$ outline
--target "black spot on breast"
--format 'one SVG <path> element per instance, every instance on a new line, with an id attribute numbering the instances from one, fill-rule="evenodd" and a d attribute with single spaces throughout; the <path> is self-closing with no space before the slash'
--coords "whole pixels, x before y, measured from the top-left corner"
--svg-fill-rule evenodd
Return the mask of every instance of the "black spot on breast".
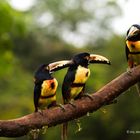
<path id="1" fill-rule="evenodd" d="M 86 74 L 86 77 L 88 77 L 89 73 L 88 71 Z"/>
<path id="2" fill-rule="evenodd" d="M 54 81 L 52 84 L 51 82 L 51 88 L 54 89 L 55 87 Z"/>
<path id="3" fill-rule="evenodd" d="M 135 45 L 131 44 L 131 47 L 134 48 L 135 48 Z"/>

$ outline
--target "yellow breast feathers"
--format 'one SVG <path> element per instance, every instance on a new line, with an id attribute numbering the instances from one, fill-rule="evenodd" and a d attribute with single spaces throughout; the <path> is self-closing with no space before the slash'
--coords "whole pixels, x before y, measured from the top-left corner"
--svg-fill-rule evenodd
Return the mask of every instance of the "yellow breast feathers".
<path id="1" fill-rule="evenodd" d="M 130 52 L 135 52 L 140 51 L 140 41 L 134 41 L 136 42 L 130 41 L 126 41 L 126 43 Z"/>
<path id="2" fill-rule="evenodd" d="M 58 84 L 57 80 L 54 78 L 55 79 L 47 80 L 43 81 L 42 85 L 41 96 L 49 96 L 55 94 Z"/>
<path id="3" fill-rule="evenodd" d="M 90 70 L 87 68 L 80 66 L 78 66 L 76 73 L 74 82 L 72 83 L 85 83 L 90 75 Z"/>

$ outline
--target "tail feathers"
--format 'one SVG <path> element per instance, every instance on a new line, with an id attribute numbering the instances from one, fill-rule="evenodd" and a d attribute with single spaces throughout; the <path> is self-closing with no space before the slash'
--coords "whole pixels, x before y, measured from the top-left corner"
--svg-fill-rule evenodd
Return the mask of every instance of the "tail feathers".
<path id="1" fill-rule="evenodd" d="M 140 83 L 139 81 L 136 85 L 137 91 L 140 97 Z"/>
<path id="2" fill-rule="evenodd" d="M 61 139 L 62 140 L 67 140 L 68 130 L 68 121 L 67 123 L 63 123 L 62 126 Z"/>

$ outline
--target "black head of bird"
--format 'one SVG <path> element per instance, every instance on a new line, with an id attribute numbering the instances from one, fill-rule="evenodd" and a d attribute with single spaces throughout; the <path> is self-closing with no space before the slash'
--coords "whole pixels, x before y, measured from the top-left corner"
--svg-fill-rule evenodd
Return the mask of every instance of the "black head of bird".
<path id="1" fill-rule="evenodd" d="M 44 80 L 47 79 L 45 80 L 50 79 L 51 75 L 50 74 L 50 70 L 48 65 L 46 64 L 42 64 L 42 66 L 41 64 L 35 73 L 35 79 L 42 80 Z"/>
<path id="2" fill-rule="evenodd" d="M 126 37 L 126 40 L 131 41 L 136 41 L 140 40 L 140 25 L 136 24 L 133 25 L 128 29 Z"/>
<path id="3" fill-rule="evenodd" d="M 131 60 L 130 57 L 132 57 L 134 61 L 134 57 L 136 57 L 131 55 L 135 55 L 140 54 L 140 25 L 136 24 L 132 25 L 128 30 L 126 36 L 126 49 L 125 47 L 126 51 L 126 56 L 128 61 L 128 59 Z"/>
<path id="4" fill-rule="evenodd" d="M 87 66 L 89 62 L 90 54 L 88 53 L 82 53 L 75 55 L 73 58 L 74 65 L 75 64 L 83 66 Z"/>

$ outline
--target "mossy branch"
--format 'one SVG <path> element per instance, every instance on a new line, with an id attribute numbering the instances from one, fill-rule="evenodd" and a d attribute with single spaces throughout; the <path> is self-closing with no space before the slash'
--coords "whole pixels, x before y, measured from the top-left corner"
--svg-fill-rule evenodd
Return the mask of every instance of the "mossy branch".
<path id="1" fill-rule="evenodd" d="M 98 91 L 96 93 L 92 94 L 93 100 L 87 97 L 84 97 L 80 99 L 75 101 L 74 103 L 77 107 L 75 108 L 69 104 L 67 104 L 64 106 L 66 110 L 67 111 L 64 111 L 58 107 L 43 111 L 43 114 L 39 113 L 40 112 L 30 114 L 20 118 L 9 120 L 0 120 L 0 136 L 3 137 L 19 137 L 25 135 L 32 129 L 37 128 L 41 128 L 41 127 L 46 125 L 49 127 L 51 127 L 62 123 L 68 121 L 84 116 L 87 112 L 91 112 L 96 111 L 96 110 L 112 101 L 125 91 L 130 87 L 140 80 L 140 66 L 138 66 L 134 68 L 127 72 L 125 72 L 110 82 Z"/>

